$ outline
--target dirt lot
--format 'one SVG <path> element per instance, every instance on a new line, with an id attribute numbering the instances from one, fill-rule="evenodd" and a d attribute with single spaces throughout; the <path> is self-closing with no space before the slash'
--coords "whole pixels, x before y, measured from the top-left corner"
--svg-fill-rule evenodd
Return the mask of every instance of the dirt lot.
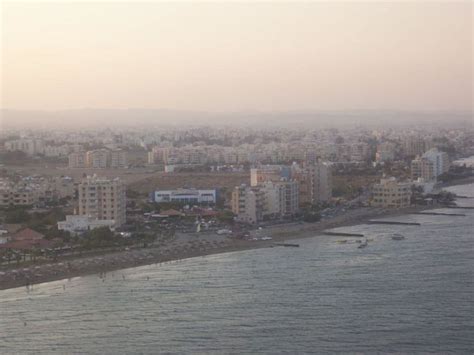
<path id="1" fill-rule="evenodd" d="M 228 191 L 243 183 L 250 184 L 250 173 L 165 173 L 159 172 L 148 176 L 141 180 L 129 184 L 130 188 L 141 193 L 148 192 L 158 189 L 172 189 L 182 187 L 207 188 L 224 188 Z"/>
<path id="2" fill-rule="evenodd" d="M 139 181 L 151 175 L 156 173 L 156 169 L 150 168 L 117 169 L 71 169 L 62 165 L 58 165 L 48 164 L 50 165 L 10 166 L 3 167 L 9 172 L 14 172 L 24 176 L 32 175 L 53 176 L 69 176 L 78 182 L 83 176 L 97 174 L 97 175 L 111 178 L 118 177 L 122 179 L 128 184 L 137 181 Z"/>
<path id="3" fill-rule="evenodd" d="M 182 187 L 207 188 L 225 188 L 229 191 L 239 184 L 245 183 L 250 184 L 250 175 L 248 172 L 242 173 L 212 173 L 208 172 L 200 173 L 165 173 L 152 168 L 114 169 L 72 169 L 68 168 L 63 165 L 38 165 L 34 166 L 5 166 L 4 168 L 9 172 L 15 172 L 23 176 L 32 175 L 55 176 L 69 176 L 78 182 L 85 175 L 97 174 L 97 175 L 111 178 L 120 177 L 128 186 L 131 189 L 141 193 L 148 193 L 157 189 L 172 189 Z"/>

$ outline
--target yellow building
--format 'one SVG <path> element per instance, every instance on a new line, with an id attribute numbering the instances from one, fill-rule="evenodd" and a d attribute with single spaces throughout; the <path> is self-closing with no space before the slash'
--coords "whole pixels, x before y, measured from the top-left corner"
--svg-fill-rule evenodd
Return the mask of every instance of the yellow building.
<path id="1" fill-rule="evenodd" d="M 115 220 L 115 228 L 126 222 L 126 203 L 125 186 L 119 178 L 112 179 L 100 178 L 95 175 L 86 177 L 79 185 L 78 188 L 79 207 L 78 214 L 88 216 L 101 220 Z"/>
<path id="2" fill-rule="evenodd" d="M 372 195 L 372 206 L 376 207 L 389 208 L 401 208 L 410 206 L 411 192 L 411 183 L 402 183 L 397 181 L 393 176 L 392 178 L 381 179 L 380 183 L 373 186 Z"/>

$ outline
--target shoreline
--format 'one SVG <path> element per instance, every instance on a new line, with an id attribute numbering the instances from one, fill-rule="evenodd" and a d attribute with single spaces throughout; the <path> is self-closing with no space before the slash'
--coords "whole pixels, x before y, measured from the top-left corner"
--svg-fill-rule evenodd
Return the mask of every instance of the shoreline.
<path id="1" fill-rule="evenodd" d="M 295 222 L 268 226 L 261 230 L 252 230 L 250 234 L 254 236 L 261 232 L 267 236 L 271 236 L 273 240 L 257 241 L 235 239 L 219 236 L 215 233 L 201 233 L 177 234 L 172 242 L 163 246 L 156 246 L 104 253 L 68 259 L 64 259 L 54 262 L 33 264 L 3 269 L 0 268 L 0 290 L 29 286 L 49 282 L 90 275 L 97 275 L 118 270 L 180 260 L 196 257 L 256 249 L 274 247 L 274 243 L 289 240 L 310 238 L 320 236 L 327 230 L 335 228 L 364 224 L 375 218 L 393 217 L 446 207 L 440 204 L 415 206 L 399 209 L 379 209 L 371 207 L 360 207 L 348 210 L 342 215 L 315 223 L 307 223 Z M 474 176 L 440 185 L 439 189 L 457 185 L 466 185 L 474 182 Z"/>
<path id="2" fill-rule="evenodd" d="M 196 257 L 256 249 L 274 247 L 275 242 L 321 236 L 324 231 L 335 228 L 352 226 L 366 223 L 370 219 L 385 217 L 393 217 L 443 207 L 438 205 L 431 206 L 414 206 L 406 208 L 393 210 L 383 210 L 372 208 L 359 208 L 348 211 L 343 215 L 315 223 L 299 223 L 275 225 L 261 229 L 265 234 L 271 236 L 273 240 L 257 241 L 239 240 L 218 236 L 214 233 L 188 234 L 178 234 L 174 241 L 168 245 L 128 250 L 62 260 L 55 262 L 19 266 L 19 267 L 0 271 L 0 290 L 22 287 L 26 287 L 43 283 L 90 275 L 99 274 L 130 268 L 180 260 Z"/>

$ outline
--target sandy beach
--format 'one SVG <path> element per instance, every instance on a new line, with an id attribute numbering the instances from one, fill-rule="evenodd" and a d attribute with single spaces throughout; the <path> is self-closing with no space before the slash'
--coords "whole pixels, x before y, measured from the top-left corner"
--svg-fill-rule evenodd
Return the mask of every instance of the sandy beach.
<path id="1" fill-rule="evenodd" d="M 178 234 L 166 245 L 155 246 L 98 254 L 87 256 L 61 259 L 56 262 L 39 263 L 27 266 L 17 266 L 13 264 L 0 268 L 0 289 L 5 289 L 24 286 L 92 274 L 100 274 L 116 270 L 201 256 L 268 247 L 273 247 L 275 242 L 294 239 L 313 237 L 320 235 L 325 230 L 338 227 L 360 224 L 374 218 L 402 215 L 438 207 L 438 206 L 417 206 L 408 208 L 393 210 L 386 210 L 371 208 L 358 208 L 347 211 L 342 215 L 316 223 L 292 223 L 275 225 L 252 231 L 250 236 L 270 236 L 273 240 L 242 240 L 221 236 L 214 233 L 197 233 Z"/>

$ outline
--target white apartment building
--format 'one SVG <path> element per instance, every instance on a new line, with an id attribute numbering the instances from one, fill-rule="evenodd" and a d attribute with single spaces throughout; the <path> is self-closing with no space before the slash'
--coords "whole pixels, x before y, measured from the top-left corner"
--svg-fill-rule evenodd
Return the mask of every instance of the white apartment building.
<path id="1" fill-rule="evenodd" d="M 274 182 L 268 181 L 261 184 L 260 186 L 263 193 L 263 205 L 262 216 L 269 216 L 278 217 L 292 215 L 297 214 L 299 207 L 299 194 L 298 183 L 295 181 L 284 181 Z"/>
<path id="2" fill-rule="evenodd" d="M 372 206 L 386 208 L 401 208 L 410 206 L 411 192 L 411 183 L 405 183 L 399 182 L 393 177 L 391 178 L 381 179 L 380 183 L 373 186 L 372 195 Z"/>
<path id="3" fill-rule="evenodd" d="M 433 170 L 435 177 L 437 177 L 442 174 L 447 172 L 449 169 L 449 157 L 447 153 L 439 151 L 437 148 L 433 148 L 425 152 L 422 156 L 422 158 L 428 159 L 433 165 Z"/>
<path id="4" fill-rule="evenodd" d="M 202 203 L 215 204 L 217 200 L 217 190 L 215 189 L 200 190 L 196 189 L 177 189 L 175 190 L 158 190 L 154 192 L 153 197 L 154 202 L 160 203 L 161 202 L 176 202 L 188 204 L 197 203 Z"/>
<path id="5" fill-rule="evenodd" d="M 112 179 L 100 178 L 95 175 L 84 178 L 78 187 L 79 203 L 78 214 L 101 220 L 115 220 L 115 227 L 120 226 L 126 222 L 126 197 L 125 193 L 126 189 L 124 185 L 119 178 Z"/>
<path id="6" fill-rule="evenodd" d="M 232 210 L 235 215 L 237 221 L 250 224 L 254 224 L 261 221 L 264 217 L 271 218 L 276 218 L 293 215 L 297 213 L 299 208 L 299 196 L 298 183 L 295 181 L 279 181 L 277 182 L 267 181 L 255 186 L 242 185 L 235 188 L 232 194 Z"/>
<path id="7" fill-rule="evenodd" d="M 232 193 L 232 211 L 236 216 L 237 221 L 250 224 L 255 224 L 262 220 L 263 214 L 263 208 L 264 200 L 263 193 L 260 188 L 246 186 L 245 184 L 240 186 L 236 187 Z"/>
<path id="8" fill-rule="evenodd" d="M 436 177 L 434 169 L 434 165 L 432 161 L 426 158 L 418 157 L 416 159 L 412 160 L 411 165 L 411 179 L 414 181 L 421 179 L 427 182 L 432 181 L 436 181 Z"/>
<path id="9" fill-rule="evenodd" d="M 13 140 L 5 142 L 4 146 L 7 151 L 21 151 L 28 155 L 32 156 L 38 154 L 44 154 L 44 144 L 43 140 L 21 138 L 23 139 Z"/>
<path id="10" fill-rule="evenodd" d="M 292 169 L 292 178 L 299 183 L 299 204 L 310 204 L 314 205 L 331 201 L 332 195 L 332 169 L 329 163 L 323 162 L 319 162 L 302 168 L 294 163 Z"/>
<path id="11" fill-rule="evenodd" d="M 47 157 L 60 157 L 67 156 L 68 154 L 72 149 L 72 147 L 65 145 L 58 146 L 54 145 L 48 145 L 44 146 L 44 155 Z"/>

